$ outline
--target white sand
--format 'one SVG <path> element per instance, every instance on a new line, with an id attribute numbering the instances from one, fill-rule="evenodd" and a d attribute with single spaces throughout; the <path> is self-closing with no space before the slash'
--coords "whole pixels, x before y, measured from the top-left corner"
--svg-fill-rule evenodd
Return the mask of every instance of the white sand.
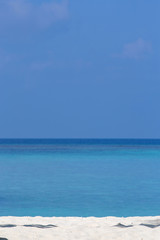
<path id="1" fill-rule="evenodd" d="M 121 218 L 111 217 L 99 218 L 91 217 L 87 218 L 71 217 L 54 217 L 50 218 L 38 217 L 0 217 L 0 238 L 6 238 L 9 240 L 73 240 L 79 239 L 88 240 L 160 240 L 160 226 L 156 226 L 160 224 L 160 216 L 158 217 L 137 217 Z M 42 225 L 46 225 L 50 224 L 55 225 L 58 227 L 47 228 L 27 227 L 21 225 L 29 225 L 38 224 Z M 133 225 L 132 227 L 114 226 L 120 223 L 126 226 L 129 225 Z M 13 224 L 17 227 L 3 227 L 8 224 Z M 149 224 L 149 226 L 143 226 L 139 224 Z M 157 227 L 150 228 L 154 225 Z"/>

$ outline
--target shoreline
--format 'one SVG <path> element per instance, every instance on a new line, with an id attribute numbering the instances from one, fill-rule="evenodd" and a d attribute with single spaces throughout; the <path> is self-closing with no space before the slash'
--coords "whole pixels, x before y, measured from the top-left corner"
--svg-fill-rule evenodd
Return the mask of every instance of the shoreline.
<path id="1" fill-rule="evenodd" d="M 73 240 L 77 239 L 88 240 L 150 240 L 156 240 L 160 239 L 160 216 L 134 217 L 104 217 L 100 218 L 94 217 L 39 217 L 41 216 L 33 217 L 17 217 L 10 216 L 6 217 L 0 217 L 0 239 L 9 240 L 40 240 L 44 239 L 49 240 Z"/>

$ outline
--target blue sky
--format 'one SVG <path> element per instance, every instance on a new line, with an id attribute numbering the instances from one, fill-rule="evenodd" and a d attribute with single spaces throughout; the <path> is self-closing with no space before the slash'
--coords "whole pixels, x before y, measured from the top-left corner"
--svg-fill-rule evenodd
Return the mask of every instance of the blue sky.
<path id="1" fill-rule="evenodd" d="M 160 33 L 159 29 L 160 15 L 160 4 L 158 0 L 151 1 L 141 0 L 130 1 L 126 0 L 94 0 L 90 1 L 60 0 L 0 0 L 0 138 L 105 138 L 160 138 L 160 112 L 159 108 L 160 102 Z"/>

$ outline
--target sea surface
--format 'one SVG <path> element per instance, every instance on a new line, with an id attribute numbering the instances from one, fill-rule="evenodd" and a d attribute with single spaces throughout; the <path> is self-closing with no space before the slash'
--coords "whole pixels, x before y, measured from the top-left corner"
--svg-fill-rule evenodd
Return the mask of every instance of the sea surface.
<path id="1" fill-rule="evenodd" d="M 117 216 L 121 217 L 134 216 L 148 216 L 160 215 L 160 140 L 146 139 L 46 139 L 0 139 L 0 216 L 81 216 L 85 217 L 90 216 L 102 217 L 107 216 Z"/>

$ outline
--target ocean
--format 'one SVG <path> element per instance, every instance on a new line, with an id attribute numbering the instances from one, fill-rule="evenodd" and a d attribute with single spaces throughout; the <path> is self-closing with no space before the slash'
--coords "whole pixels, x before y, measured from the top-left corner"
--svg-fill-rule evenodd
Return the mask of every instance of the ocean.
<path id="1" fill-rule="evenodd" d="M 77 216 L 82 217 L 93 216 L 97 217 L 114 216 L 120 217 L 135 216 L 149 216 L 160 215 L 160 140 L 146 139 L 0 139 L 0 216 L 43 216 L 47 217 L 56 216 Z"/>

